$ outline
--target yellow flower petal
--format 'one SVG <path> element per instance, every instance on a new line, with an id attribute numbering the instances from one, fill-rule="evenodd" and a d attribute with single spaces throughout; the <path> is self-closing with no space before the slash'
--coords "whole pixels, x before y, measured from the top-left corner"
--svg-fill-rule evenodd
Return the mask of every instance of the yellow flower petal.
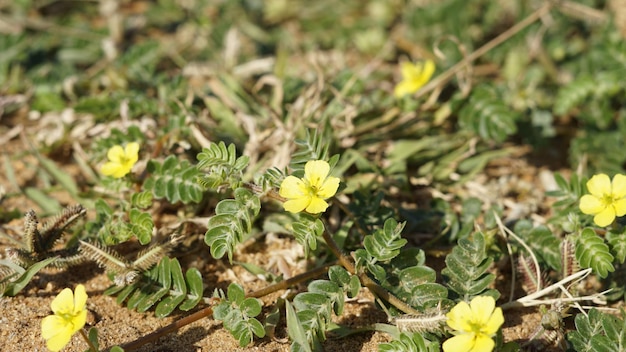
<path id="1" fill-rule="evenodd" d="M 125 155 L 128 161 L 132 163 L 134 165 L 138 160 L 138 158 L 139 144 L 135 142 L 131 142 L 126 145 L 125 150 Z"/>
<path id="2" fill-rule="evenodd" d="M 504 323 L 504 318 L 502 310 L 499 306 L 493 312 L 490 318 L 486 323 L 482 330 L 486 335 L 492 336 L 496 334 L 498 330 Z"/>
<path id="3" fill-rule="evenodd" d="M 331 197 L 335 195 L 338 189 L 340 183 L 340 179 L 336 177 L 328 177 L 319 189 L 317 194 L 322 198 L 326 199 Z"/>
<path id="4" fill-rule="evenodd" d="M 473 342 L 473 348 L 469 351 L 472 352 L 492 352 L 495 346 L 495 343 L 492 338 L 489 337 L 485 335 L 480 335 L 476 336 Z"/>
<path id="5" fill-rule="evenodd" d="M 313 214 L 317 214 L 325 211 L 328 207 L 329 206 L 327 202 L 320 198 L 316 197 L 315 197 L 311 199 L 310 204 L 306 207 L 306 211 L 309 213 Z"/>
<path id="6" fill-rule="evenodd" d="M 55 297 L 51 303 L 51 307 L 52 311 L 56 314 L 64 314 L 73 311 L 74 307 L 74 297 L 72 292 L 70 288 L 65 288 Z"/>
<path id="7" fill-rule="evenodd" d="M 127 173 L 125 169 L 120 166 L 120 164 L 112 162 L 108 162 L 103 165 L 102 166 L 100 170 L 103 175 L 107 176 L 111 176 L 115 178 L 120 178 L 126 175 Z"/>
<path id="8" fill-rule="evenodd" d="M 597 174 L 592 177 L 587 183 L 587 187 L 591 195 L 601 198 L 605 196 L 611 194 L 611 181 L 608 176 L 609 175 L 603 174 Z"/>
<path id="9" fill-rule="evenodd" d="M 419 65 L 411 62 L 402 62 L 400 65 L 400 69 L 403 79 L 408 80 L 416 76 L 420 75 L 421 71 L 421 67 L 417 66 Z"/>
<path id="10" fill-rule="evenodd" d="M 481 324 L 487 323 L 491 317 L 492 314 L 495 307 L 495 300 L 490 296 L 477 296 L 471 300 L 470 305 L 472 317 L 473 320 Z"/>
<path id="11" fill-rule="evenodd" d="M 615 211 L 613 207 L 607 207 L 602 211 L 594 216 L 594 221 L 598 226 L 603 227 L 610 225 L 614 220 L 616 216 Z"/>
<path id="12" fill-rule="evenodd" d="M 72 334 L 61 333 L 56 335 L 55 335 L 49 339 L 47 341 L 46 345 L 49 351 L 55 352 L 59 351 L 65 347 L 70 340 L 72 336 Z"/>
<path id="13" fill-rule="evenodd" d="M 424 65 L 422 76 L 424 79 L 424 84 L 429 81 L 433 74 L 434 74 L 436 67 L 434 61 L 430 60 L 425 60 Z"/>
<path id="14" fill-rule="evenodd" d="M 413 64 L 409 62 L 405 62 L 401 63 L 401 72 L 403 79 L 394 89 L 394 95 L 399 98 L 405 95 L 415 93 L 430 80 L 435 70 L 435 63 L 431 60 L 426 60 L 426 61 Z"/>
<path id="15" fill-rule="evenodd" d="M 67 327 L 66 320 L 58 316 L 54 315 L 51 315 L 44 318 L 41 323 L 42 337 L 45 339 L 49 339 L 59 333 L 59 331 L 70 331 Z"/>
<path id="16" fill-rule="evenodd" d="M 120 146 L 119 145 L 115 145 L 108 150 L 107 154 L 107 158 L 112 162 L 117 163 L 121 163 L 124 157 L 125 153 L 124 149 Z"/>
<path id="17" fill-rule="evenodd" d="M 321 188 L 323 182 L 329 174 L 330 168 L 329 164 L 325 161 L 321 160 L 316 160 L 314 161 L 308 161 L 305 165 L 305 172 L 304 179 L 308 181 L 310 185 L 318 189 Z"/>
<path id="18" fill-rule="evenodd" d="M 292 176 L 287 176 L 282 182 L 279 191 L 279 196 L 286 198 L 298 198 L 302 197 L 306 195 L 306 191 L 304 191 L 306 185 L 302 181 L 296 177 Z"/>
<path id="19" fill-rule="evenodd" d="M 306 209 L 309 205 L 311 201 L 310 198 L 306 197 L 301 197 L 303 198 L 298 198 L 284 202 L 283 205 L 284 209 L 292 213 L 297 213 L 302 211 Z"/>
<path id="20" fill-rule="evenodd" d="M 473 341 L 474 335 L 470 333 L 471 334 L 463 334 L 455 336 L 445 341 L 442 346 L 444 352 L 468 352 L 472 349 L 473 345 Z"/>
<path id="21" fill-rule="evenodd" d="M 85 287 L 81 284 L 78 284 L 75 289 L 74 294 L 74 305 L 76 310 L 84 310 L 86 305 L 86 303 L 88 296 L 87 296 Z"/>
<path id="22" fill-rule="evenodd" d="M 621 174 L 616 174 L 613 178 L 611 186 L 612 186 L 612 195 L 614 199 L 620 199 L 626 197 L 626 176 Z"/>
<path id="23" fill-rule="evenodd" d="M 472 327 L 469 323 L 468 317 L 471 317 L 472 312 L 469 305 L 465 302 L 461 301 L 446 314 L 447 320 L 447 325 L 454 330 L 460 331 L 462 332 L 471 331 Z"/>
<path id="24" fill-rule="evenodd" d="M 396 98 L 400 98 L 406 95 L 412 94 L 412 93 L 416 91 L 412 82 L 408 81 L 402 81 L 396 85 L 394 89 L 394 95 Z"/>
<path id="25" fill-rule="evenodd" d="M 579 209 L 585 214 L 591 215 L 596 214 L 604 210 L 606 206 L 604 204 L 600 199 L 592 195 L 583 195 L 580 200 Z"/>
<path id="26" fill-rule="evenodd" d="M 613 205 L 616 215 L 621 217 L 622 216 L 626 215 L 626 198 L 623 198 L 619 200 L 614 202 Z"/>

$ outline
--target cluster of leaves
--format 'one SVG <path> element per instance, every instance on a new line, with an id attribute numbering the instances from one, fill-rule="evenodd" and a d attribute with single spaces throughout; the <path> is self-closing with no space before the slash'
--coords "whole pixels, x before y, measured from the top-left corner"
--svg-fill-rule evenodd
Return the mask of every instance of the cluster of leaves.
<path id="1" fill-rule="evenodd" d="M 481 295 L 489 295 L 496 299 L 501 295 L 497 290 L 488 288 L 495 279 L 495 274 L 487 272 L 493 262 L 493 256 L 487 255 L 486 246 L 484 235 L 480 232 L 476 232 L 467 238 L 462 238 L 458 240 L 458 245 L 453 248 L 451 252 L 447 255 L 445 260 L 446 266 L 441 272 L 447 279 L 446 283 L 449 288 L 465 300 Z"/>
<path id="2" fill-rule="evenodd" d="M 265 336 L 265 330 L 263 326 L 255 317 L 261 313 L 262 305 L 259 299 L 245 297 L 245 293 L 242 287 L 235 283 L 231 283 L 228 288 L 226 295 L 221 291 L 216 291 L 214 297 L 219 298 L 219 302 L 213 308 L 213 314 L 214 318 L 223 322 L 224 326 L 238 341 L 241 347 L 248 346 L 255 336 L 261 338 Z"/>
<path id="3" fill-rule="evenodd" d="M 599 351 L 618 351 L 622 349 L 626 346 L 626 315 L 622 309 L 620 318 L 612 314 L 603 313 L 593 307 L 587 314 L 578 314 L 575 319 L 576 330 L 568 333 L 567 338 L 576 352 Z"/>
<path id="4" fill-rule="evenodd" d="M 125 302 L 128 308 L 135 309 L 140 312 L 144 312 L 156 305 L 155 314 L 160 317 L 164 317 L 170 314 L 177 308 L 183 311 L 187 311 L 195 307 L 203 300 L 203 289 L 202 276 L 196 268 L 189 268 L 184 275 L 177 259 L 171 259 L 164 257 L 158 264 L 148 271 L 142 272 L 140 277 L 134 279 L 131 284 L 110 287 L 105 291 L 105 295 L 117 295 L 116 299 L 119 305 Z"/>
<path id="5" fill-rule="evenodd" d="M 322 350 L 321 344 L 326 338 L 325 333 L 332 322 L 331 318 L 333 313 L 340 317 L 345 305 L 344 297 L 355 298 L 361 287 L 360 282 L 357 276 L 351 276 L 344 268 L 337 266 L 331 266 L 328 271 L 329 280 L 313 280 L 307 287 L 307 292 L 300 293 L 293 298 L 293 309 L 288 303 L 287 320 L 288 333 L 292 340 L 292 350 L 301 351 Z"/>

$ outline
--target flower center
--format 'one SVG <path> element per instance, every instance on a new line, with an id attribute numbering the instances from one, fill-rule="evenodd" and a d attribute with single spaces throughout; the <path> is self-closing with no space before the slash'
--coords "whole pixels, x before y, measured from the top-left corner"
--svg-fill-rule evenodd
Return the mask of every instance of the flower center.
<path id="1" fill-rule="evenodd" d="M 481 335 L 485 333 L 481 330 L 483 330 L 485 326 L 485 322 L 484 322 L 481 320 L 470 319 L 469 324 L 471 328 L 470 332 L 475 334 L 476 335 Z"/>
<path id="2" fill-rule="evenodd" d="M 606 207 L 608 207 L 612 205 L 615 201 L 615 200 L 612 195 L 613 194 L 604 194 L 601 200 L 602 204 Z"/>

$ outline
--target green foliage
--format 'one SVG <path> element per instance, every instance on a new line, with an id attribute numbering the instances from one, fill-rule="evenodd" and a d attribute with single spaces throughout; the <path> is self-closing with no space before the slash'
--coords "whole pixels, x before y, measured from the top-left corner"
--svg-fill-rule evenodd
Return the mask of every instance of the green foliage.
<path id="1" fill-rule="evenodd" d="M 131 209 L 129 213 L 129 220 L 130 230 L 137 238 L 142 245 L 150 243 L 152 237 L 152 233 L 154 228 L 154 223 L 150 214 L 146 212 L 142 212 L 137 209 Z"/>
<path id="2" fill-rule="evenodd" d="M 499 296 L 499 291 L 487 288 L 495 279 L 495 275 L 487 272 L 493 262 L 493 257 L 487 255 L 485 245 L 484 235 L 480 232 L 476 232 L 467 238 L 458 239 L 458 243 L 446 257 L 446 268 L 442 269 L 442 274 L 447 278 L 446 285 L 465 301 L 479 295 L 488 295 L 497 299 Z"/>
<path id="3" fill-rule="evenodd" d="M 151 192 L 146 191 L 142 192 L 132 193 L 130 200 L 131 206 L 136 207 L 142 209 L 146 209 L 150 207 L 152 205 L 153 201 L 153 197 Z"/>
<path id="4" fill-rule="evenodd" d="M 515 224 L 514 232 L 524 239 L 526 243 L 532 250 L 534 254 L 538 256 L 539 259 L 548 264 L 549 267 L 557 271 L 561 270 L 561 258 L 560 245 L 561 241 L 545 226 L 541 225 L 533 228 L 531 222 L 523 220 Z"/>
<path id="5" fill-rule="evenodd" d="M 117 295 L 118 304 L 126 303 L 128 308 L 135 309 L 140 312 L 144 312 L 156 305 L 155 314 L 160 317 L 164 317 L 172 313 L 177 307 L 181 310 L 187 311 L 195 307 L 202 299 L 203 290 L 202 277 L 199 271 L 194 268 L 189 268 L 184 276 L 178 260 L 164 257 L 158 264 L 150 270 L 142 273 L 140 277 L 131 284 L 123 286 L 113 285 L 105 291 L 105 295 Z"/>
<path id="6" fill-rule="evenodd" d="M 383 228 L 375 230 L 373 234 L 365 236 L 363 241 L 364 245 L 364 249 L 359 249 L 355 251 L 356 264 L 357 270 L 364 267 L 368 271 L 373 274 L 374 278 L 382 284 L 386 283 L 387 277 L 385 270 L 381 265 L 377 264 L 379 262 L 383 263 L 388 262 L 400 253 L 400 249 L 407 243 L 406 239 L 401 238 L 401 233 L 405 223 L 399 223 L 391 217 L 385 221 Z"/>
<path id="7" fill-rule="evenodd" d="M 223 141 L 218 144 L 212 143 L 209 147 L 203 148 L 202 152 L 197 155 L 198 162 L 197 167 L 203 174 L 198 177 L 198 182 L 204 187 L 210 189 L 215 189 L 226 185 L 233 189 L 240 186 L 244 168 L 247 166 L 249 159 L 247 156 L 236 157 L 236 148 L 234 144 L 229 144 L 228 149 Z"/>
<path id="8" fill-rule="evenodd" d="M 624 84 L 619 78 L 619 72 L 605 72 L 596 73 L 593 78 L 589 75 L 582 75 L 566 85 L 560 88 L 556 97 L 554 104 L 554 113 L 558 115 L 564 115 L 568 113 L 573 109 L 577 107 L 582 107 L 580 114 L 582 119 L 602 129 L 608 128 L 612 119 L 609 116 L 603 113 L 602 108 L 608 100 L 619 92 L 624 88 Z M 596 109 L 588 109 L 592 107 Z"/>
<path id="9" fill-rule="evenodd" d="M 614 258 L 611 254 L 608 246 L 599 235 L 598 236 L 592 228 L 584 228 L 577 240 L 576 245 L 575 255 L 582 268 L 592 268 L 596 274 L 603 278 L 607 277 L 608 273 L 615 270 L 613 263 Z"/>
<path id="10" fill-rule="evenodd" d="M 385 223 L 382 229 L 377 229 L 372 235 L 364 236 L 364 248 L 355 250 L 356 269 L 360 270 L 365 269 L 385 288 L 415 308 L 422 309 L 433 306 L 446 299 L 448 295 L 447 289 L 436 282 L 436 274 L 434 270 L 424 265 L 425 257 L 423 251 L 416 249 L 403 249 L 408 241 L 400 236 L 405 223 L 399 223 L 390 217 Z"/>
<path id="11" fill-rule="evenodd" d="M 192 203 L 200 203 L 203 193 L 202 187 L 197 182 L 197 178 L 200 177 L 200 172 L 194 165 L 190 165 L 188 161 L 184 160 L 178 160 L 175 156 L 171 155 L 161 163 L 151 160 L 148 165 L 148 170 L 152 173 L 149 178 L 144 181 L 143 188 L 148 191 L 151 191 L 155 197 L 159 199 L 164 198 L 173 203 L 181 202 L 185 204 Z"/>
<path id="12" fill-rule="evenodd" d="M 615 233 L 609 230 L 605 237 L 608 243 L 612 253 L 621 265 L 625 262 L 626 258 L 626 233 Z"/>
<path id="13" fill-rule="evenodd" d="M 469 130 L 477 134 L 483 139 L 498 142 L 502 142 L 508 137 L 516 133 L 517 129 L 515 122 L 518 116 L 511 108 L 507 106 L 491 86 L 481 85 L 474 88 L 467 105 L 463 107 L 459 113 L 459 124 L 462 129 Z"/>
<path id="14" fill-rule="evenodd" d="M 252 341 L 254 336 L 261 338 L 265 336 L 265 331 L 263 326 L 255 317 L 261 313 L 262 306 L 261 301 L 255 298 L 246 298 L 243 288 L 239 284 L 231 283 L 228 288 L 226 296 L 221 292 L 217 293 L 221 300 L 213 309 L 213 317 L 217 320 L 222 321 L 224 326 L 237 340 L 242 347 L 249 345 Z"/>
<path id="15" fill-rule="evenodd" d="M 219 202 L 215 209 L 215 215 L 210 218 L 207 225 L 208 229 L 205 235 L 205 243 L 210 247 L 211 255 L 216 259 L 228 254 L 229 261 L 232 261 L 233 252 L 236 246 L 244 240 L 251 231 L 255 217 L 259 214 L 260 208 L 260 201 L 258 197 L 246 188 L 237 188 L 234 192 L 235 199 L 226 199 Z"/>
<path id="16" fill-rule="evenodd" d="M 290 165 L 295 175 L 302 176 L 300 171 L 304 170 L 304 165 L 311 160 L 328 160 L 332 170 L 340 157 L 337 155 L 330 157 L 328 153 L 330 145 L 327 136 L 317 130 L 315 130 L 312 134 L 310 130 L 306 130 L 306 139 L 294 141 L 299 149 L 294 153 L 293 153 Z"/>
<path id="17" fill-rule="evenodd" d="M 572 331 L 567 334 L 567 339 L 572 345 L 575 351 L 579 352 L 604 351 L 622 351 L 626 346 L 626 323 L 624 319 L 624 312 L 623 310 L 620 317 L 607 313 L 603 313 L 594 308 L 589 311 L 588 315 L 582 314 L 577 314 L 575 320 L 576 330 Z"/>
<path id="18" fill-rule="evenodd" d="M 300 243 L 304 248 L 305 256 L 308 256 L 309 249 L 315 251 L 317 248 L 317 238 L 323 234 L 324 230 L 324 224 L 320 219 L 305 213 L 299 215 L 298 221 L 292 223 L 293 230 L 293 234 L 298 243 Z"/>
<path id="19" fill-rule="evenodd" d="M 367 232 L 373 232 L 375 228 L 382 226 L 386 220 L 394 216 L 394 211 L 389 207 L 383 205 L 383 201 L 385 194 L 381 191 L 373 193 L 366 190 L 358 190 L 353 193 L 353 200 L 348 206 L 350 210 L 354 215 L 360 227 Z"/>
<path id="20" fill-rule="evenodd" d="M 315 351 L 319 351 L 321 347 L 320 343 L 326 339 L 325 332 L 331 322 L 332 314 L 341 315 L 344 307 L 344 297 L 346 293 L 351 297 L 357 294 L 360 288 L 358 278 L 350 276 L 346 270 L 338 266 L 334 266 L 329 269 L 329 276 L 330 280 L 315 280 L 308 284 L 308 292 L 299 293 L 293 300 L 293 306 L 295 309 L 295 314 L 290 318 L 288 314 L 288 324 L 287 328 L 290 336 L 297 337 L 292 344 L 292 350 L 308 349 L 302 346 L 307 346 Z M 304 345 L 305 340 L 301 337 L 303 333 L 306 338 L 306 345 Z"/>
<path id="21" fill-rule="evenodd" d="M 558 215 L 552 218 L 552 222 L 560 221 L 566 232 L 575 232 L 574 224 L 566 218 L 572 213 L 579 213 L 578 206 L 579 200 L 587 191 L 586 186 L 587 178 L 583 177 L 579 177 L 576 173 L 572 173 L 569 183 L 560 173 L 554 173 L 554 179 L 559 189 L 545 193 L 549 196 L 557 198 L 557 201 L 552 205 Z"/>
<path id="22" fill-rule="evenodd" d="M 401 238 L 401 233 L 405 225 L 404 223 L 400 224 L 393 219 L 390 219 L 385 222 L 383 229 L 376 231 L 373 235 L 369 235 L 364 238 L 363 243 L 364 247 L 368 254 L 374 258 L 379 262 L 387 262 L 395 257 L 399 254 L 401 248 L 408 243 L 406 239 Z"/>
<path id="23" fill-rule="evenodd" d="M 387 343 L 382 343 L 378 345 L 378 352 L 433 352 L 440 351 L 440 344 L 436 341 L 432 341 L 422 336 L 422 333 L 414 332 L 416 333 L 405 333 L 401 333 L 399 338 Z"/>
<path id="24" fill-rule="evenodd" d="M 95 220 L 88 222 L 86 226 L 87 231 L 93 234 L 97 238 L 108 245 L 124 242 L 135 236 L 142 244 L 146 244 L 150 242 L 152 235 L 154 224 L 150 213 L 140 211 L 139 209 L 132 208 L 128 211 L 128 215 L 122 211 L 116 211 L 103 200 L 99 199 L 95 202 L 96 216 Z"/>
<path id="25" fill-rule="evenodd" d="M 593 95 L 596 88 L 596 82 L 592 77 L 586 76 L 581 76 L 559 89 L 554 105 L 554 113 L 558 115 L 563 115 L 570 111 L 573 108 L 581 104 L 589 96 Z"/>
<path id="26" fill-rule="evenodd" d="M 3 296 L 15 296 L 22 290 L 39 271 L 54 262 L 58 258 L 52 257 L 33 264 L 25 269 L 8 261 L 0 261 L 0 298 Z"/>

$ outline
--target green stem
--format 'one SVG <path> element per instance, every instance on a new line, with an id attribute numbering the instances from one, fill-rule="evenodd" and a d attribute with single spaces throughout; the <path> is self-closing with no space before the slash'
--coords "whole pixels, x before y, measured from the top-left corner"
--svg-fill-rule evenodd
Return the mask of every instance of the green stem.
<path id="1" fill-rule="evenodd" d="M 98 350 L 93 344 L 89 338 L 87 334 L 84 329 L 85 328 L 82 328 L 78 331 L 80 331 L 81 335 L 87 343 L 90 349 L 91 350 L 89 351 L 98 352 Z"/>

